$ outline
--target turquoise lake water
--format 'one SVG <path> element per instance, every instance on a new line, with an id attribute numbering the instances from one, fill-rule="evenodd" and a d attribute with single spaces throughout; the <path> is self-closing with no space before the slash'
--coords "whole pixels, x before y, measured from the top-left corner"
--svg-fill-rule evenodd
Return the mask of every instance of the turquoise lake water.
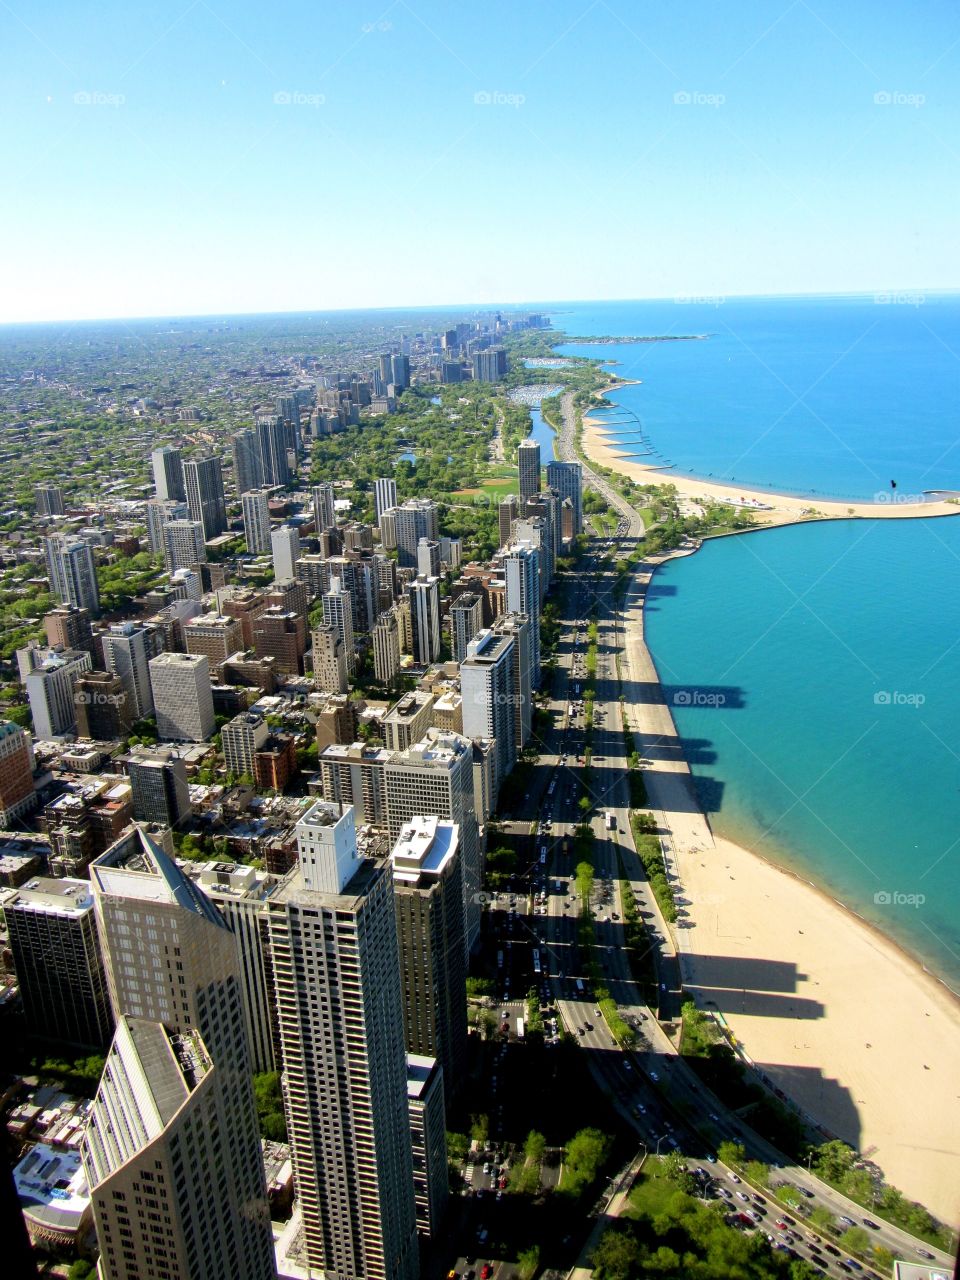
<path id="1" fill-rule="evenodd" d="M 658 571 L 648 606 L 648 637 L 713 828 L 812 879 L 910 950 L 956 989 L 960 989 L 960 743 L 960 517 L 906 521 L 839 521 L 722 539 Z M 617 372 L 646 381 L 615 396 L 639 416 L 649 439 L 684 470 L 787 490 L 869 498 L 897 479 L 899 493 L 960 486 L 960 359 L 960 303 L 954 298 L 912 305 L 861 300 L 746 301 L 707 308 L 666 303 L 573 304 L 554 316 L 554 324 L 580 335 L 678 332 L 723 332 L 724 356 L 717 341 L 562 350 L 622 360 Z M 805 407 L 794 395 L 820 378 Z"/>

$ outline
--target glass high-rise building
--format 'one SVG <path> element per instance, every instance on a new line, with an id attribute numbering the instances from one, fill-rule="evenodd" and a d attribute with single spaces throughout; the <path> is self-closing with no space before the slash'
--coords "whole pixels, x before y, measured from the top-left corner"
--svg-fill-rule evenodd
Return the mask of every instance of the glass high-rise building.
<path id="1" fill-rule="evenodd" d="M 393 883 L 389 862 L 358 856 L 354 810 L 319 801 L 296 823 L 299 863 L 266 904 L 284 1074 L 286 1115 L 307 1258 L 311 1270 L 333 1277 L 362 1277 L 366 1280 L 415 1280 L 419 1273 L 411 1144 L 407 1105 L 406 1060 Z"/>

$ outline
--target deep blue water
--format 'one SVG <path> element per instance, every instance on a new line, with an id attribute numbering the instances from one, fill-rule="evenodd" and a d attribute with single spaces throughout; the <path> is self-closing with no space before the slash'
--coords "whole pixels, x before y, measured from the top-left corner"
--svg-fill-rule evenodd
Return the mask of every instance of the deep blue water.
<path id="1" fill-rule="evenodd" d="M 643 383 L 616 391 L 615 404 L 636 414 L 653 445 L 681 472 L 785 491 L 867 499 L 889 490 L 894 479 L 901 494 L 936 488 L 960 488 L 960 299 L 955 295 L 879 295 L 892 301 L 875 301 L 873 297 L 769 299 L 729 299 L 711 305 L 668 301 L 578 304 L 553 315 L 554 326 L 576 335 L 706 334 L 705 341 L 606 346 L 560 346 L 558 353 L 590 355 L 616 361 L 616 373 Z"/>
<path id="2" fill-rule="evenodd" d="M 960 518 L 907 521 L 864 520 L 807 525 L 717 540 L 687 559 L 667 563 L 656 575 L 647 615 L 648 639 L 711 822 L 717 830 L 813 879 L 890 934 L 960 990 L 960 832 L 957 824 L 960 760 L 956 731 L 960 697 Z M 924 896 L 922 905 L 874 898 L 877 894 Z"/>
<path id="3" fill-rule="evenodd" d="M 658 571 L 648 606 L 648 639 L 668 695 L 683 694 L 672 708 L 714 829 L 810 877 L 884 930 L 960 990 L 960 835 L 957 824 L 960 789 L 960 517 L 911 521 L 845 521 L 808 525 L 720 540 Z M 711 333 L 709 341 L 580 349 L 620 361 L 618 372 L 645 382 L 617 392 L 616 400 L 639 415 L 648 438 L 681 469 L 779 489 L 868 498 L 897 479 L 899 493 L 960 486 L 960 299 L 943 297 L 914 305 L 859 299 L 731 300 L 716 306 L 651 302 L 570 305 L 553 323 L 577 334 Z"/>

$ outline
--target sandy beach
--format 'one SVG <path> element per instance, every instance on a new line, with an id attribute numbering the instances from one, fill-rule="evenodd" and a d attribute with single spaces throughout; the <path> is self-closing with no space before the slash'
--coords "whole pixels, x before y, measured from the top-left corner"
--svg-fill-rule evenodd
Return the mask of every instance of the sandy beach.
<path id="1" fill-rule="evenodd" d="M 897 495 L 891 490 L 890 501 L 872 502 L 853 502 L 814 497 L 788 496 L 722 482 L 698 479 L 673 470 L 661 470 L 631 459 L 619 449 L 617 439 L 596 419 L 584 415 L 582 442 L 584 451 L 589 458 L 641 484 L 673 484 L 682 496 L 691 500 L 757 499 L 770 509 L 751 511 L 758 525 L 780 525 L 813 518 L 849 518 L 854 517 L 903 518 L 960 515 L 960 504 L 934 499 L 921 502 L 901 500 L 914 495 Z"/>
<path id="2" fill-rule="evenodd" d="M 702 1007 L 721 1013 L 746 1053 L 770 1079 L 821 1125 L 849 1142 L 882 1167 L 889 1182 L 951 1224 L 960 1214 L 960 1002 L 902 951 L 818 889 L 715 834 L 699 809 L 670 708 L 658 696 L 659 680 L 643 636 L 642 595 L 651 573 L 644 565 L 625 609 L 627 680 L 647 685 L 645 697 L 632 701 L 627 710 L 642 756 L 650 763 L 645 773 L 650 804 L 668 834 L 669 862 L 678 879 L 678 895 L 686 918 L 675 932 L 685 984 Z"/>

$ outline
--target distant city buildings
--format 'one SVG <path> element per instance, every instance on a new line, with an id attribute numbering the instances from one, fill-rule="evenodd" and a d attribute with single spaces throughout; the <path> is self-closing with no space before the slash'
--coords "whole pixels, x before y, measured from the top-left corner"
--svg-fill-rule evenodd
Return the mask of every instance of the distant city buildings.
<path id="1" fill-rule="evenodd" d="M 54 485 L 45 484 L 34 486 L 34 496 L 37 515 L 46 517 L 63 515 L 65 509 L 62 489 Z"/>
<path id="2" fill-rule="evenodd" d="M 531 437 L 520 442 L 517 453 L 519 478 L 519 495 L 521 503 L 539 494 L 541 489 L 541 456 L 539 444 Z"/>
<path id="3" fill-rule="evenodd" d="M 375 521 L 378 526 L 383 512 L 397 506 L 397 488 L 395 480 L 391 478 L 382 478 L 376 480 L 374 484 L 375 506 Z"/>
<path id="4" fill-rule="evenodd" d="M 186 496 L 181 451 L 173 446 L 165 445 L 154 450 L 151 455 L 151 462 L 157 499 L 163 501 L 186 502 Z"/>
<path id="5" fill-rule="evenodd" d="M 200 459 L 185 461 L 183 469 L 186 498 L 190 519 L 202 525 L 204 540 L 210 540 L 227 530 L 227 522 L 223 478 L 219 459 L 214 456 Z"/>
<path id="6" fill-rule="evenodd" d="M 241 496 L 252 490 L 260 489 L 264 483 L 260 436 L 256 430 L 245 428 L 233 434 L 231 438 L 231 449 L 233 464 L 234 482 L 237 494 Z"/>
<path id="7" fill-rule="evenodd" d="M 248 553 L 252 555 L 264 555 L 272 552 L 270 512 L 267 492 L 259 487 L 243 492 L 241 500 L 245 542 Z"/>
<path id="8" fill-rule="evenodd" d="M 159 738 L 163 741 L 204 741 L 212 735 L 215 727 L 215 720 L 211 687 L 209 662 L 206 656 L 172 652 L 164 652 L 151 660 L 149 666 Z"/>
<path id="9" fill-rule="evenodd" d="M 56 535 L 45 540 L 46 557 L 51 596 L 60 604 L 69 604 L 85 609 L 93 617 L 99 617 L 100 603 L 96 571 L 92 547 L 80 538 Z"/>
<path id="10" fill-rule="evenodd" d="M 291 481 L 291 474 L 287 452 L 287 434 L 283 418 L 273 413 L 258 417 L 256 427 L 259 442 L 262 474 L 262 483 L 269 487 L 287 487 Z"/>

